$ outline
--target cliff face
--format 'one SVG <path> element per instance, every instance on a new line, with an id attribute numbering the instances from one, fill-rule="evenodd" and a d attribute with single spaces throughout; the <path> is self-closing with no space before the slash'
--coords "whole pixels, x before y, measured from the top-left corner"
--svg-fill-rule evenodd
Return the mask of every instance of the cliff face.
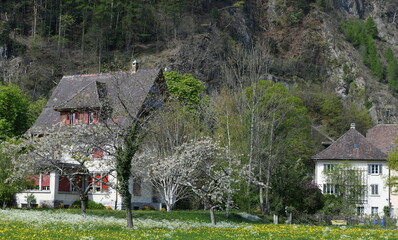
<path id="1" fill-rule="evenodd" d="M 397 11 L 398 1 L 387 1 L 375 0 L 371 1 L 357 0 L 307 1 L 287 1 L 270 0 L 265 2 L 247 1 L 245 8 L 236 8 L 224 11 L 221 20 L 214 22 L 200 35 L 193 36 L 183 44 L 173 56 L 170 63 L 173 68 L 185 72 L 191 72 L 201 79 L 215 85 L 225 84 L 228 80 L 223 77 L 228 75 L 222 70 L 227 58 L 233 54 L 227 45 L 233 43 L 240 43 L 247 48 L 252 47 L 253 40 L 266 42 L 273 59 L 269 72 L 279 79 L 292 84 L 306 83 L 317 84 L 336 93 L 346 102 L 354 102 L 360 109 L 366 104 L 374 123 L 394 123 L 398 121 L 398 107 L 397 94 L 389 89 L 385 80 L 378 80 L 371 71 L 364 63 L 360 47 L 354 45 L 346 40 L 341 28 L 341 23 L 357 19 L 364 21 L 371 16 L 375 20 L 379 34 L 375 40 L 378 54 L 386 71 L 386 60 L 384 54 L 387 48 L 391 48 L 398 57 L 398 48 Z"/>

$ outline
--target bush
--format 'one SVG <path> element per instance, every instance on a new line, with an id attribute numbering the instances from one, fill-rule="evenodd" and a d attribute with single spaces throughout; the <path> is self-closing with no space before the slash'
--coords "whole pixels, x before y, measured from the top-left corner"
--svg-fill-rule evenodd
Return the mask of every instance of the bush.
<path id="1" fill-rule="evenodd" d="M 87 209 L 97 209 L 102 210 L 107 208 L 103 205 L 104 204 L 93 202 L 95 201 L 89 200 L 88 202 Z M 70 207 L 71 208 L 80 208 L 81 206 L 81 202 L 82 201 L 78 200 L 74 202 L 73 202 Z"/>
<path id="2" fill-rule="evenodd" d="M 152 206 L 145 206 L 144 205 L 143 210 L 150 211 L 152 211 L 156 209 Z"/>

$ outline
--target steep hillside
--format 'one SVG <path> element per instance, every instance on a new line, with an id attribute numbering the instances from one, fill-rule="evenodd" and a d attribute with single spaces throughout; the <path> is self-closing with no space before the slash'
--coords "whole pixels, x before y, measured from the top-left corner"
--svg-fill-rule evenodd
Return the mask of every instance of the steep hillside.
<path id="1" fill-rule="evenodd" d="M 260 78 L 267 78 L 283 82 L 293 88 L 300 89 L 302 97 L 316 92 L 337 94 L 345 108 L 355 105 L 357 109 L 369 110 L 373 123 L 389 123 L 398 121 L 398 102 L 396 90 L 392 89 L 388 79 L 389 63 L 385 53 L 389 47 L 398 57 L 397 0 L 302 0 L 234 1 L 230 0 L 216 1 L 209 0 L 179 1 L 116 1 L 80 2 L 40 0 L 1 1 L 0 6 L 0 82 L 18 84 L 35 99 L 47 95 L 63 75 L 93 72 L 104 72 L 127 68 L 132 58 L 137 58 L 143 63 L 143 67 L 165 67 L 184 73 L 190 73 L 199 79 L 208 83 L 210 93 L 225 85 L 233 86 L 233 68 L 238 68 L 241 51 L 260 53 L 268 59 L 265 65 L 257 74 Z M 364 57 L 369 48 L 351 43 L 341 27 L 357 19 L 364 24 L 370 16 L 376 24 L 378 33 L 374 38 L 376 49 L 373 54 L 380 62 L 381 71 L 377 76 L 370 63 L 366 62 Z M 314 124 L 326 125 L 319 117 L 314 117 Z"/>

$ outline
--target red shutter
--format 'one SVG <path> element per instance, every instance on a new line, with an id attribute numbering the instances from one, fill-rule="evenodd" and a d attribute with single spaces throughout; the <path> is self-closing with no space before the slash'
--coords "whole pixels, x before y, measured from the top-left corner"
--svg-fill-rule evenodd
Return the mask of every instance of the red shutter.
<path id="1" fill-rule="evenodd" d="M 109 187 L 107 183 L 110 182 L 108 180 L 108 176 L 105 176 L 103 179 L 103 191 L 108 191 L 108 187 Z"/>
<path id="2" fill-rule="evenodd" d="M 98 187 L 102 186 L 101 185 L 101 175 L 100 174 L 96 174 L 95 176 L 96 180 L 97 181 L 95 185 Z"/>
<path id="3" fill-rule="evenodd" d="M 59 186 L 58 190 L 62 192 L 70 192 L 70 184 L 68 179 L 63 177 L 59 177 Z"/>
<path id="4" fill-rule="evenodd" d="M 89 115 L 88 117 L 89 113 L 87 112 L 84 113 L 84 117 L 83 120 L 84 118 L 83 122 L 86 124 L 90 123 L 88 121 Z"/>
<path id="5" fill-rule="evenodd" d="M 35 186 L 39 186 L 39 175 L 30 175 L 32 176 L 28 176 L 27 178 L 29 182 L 30 183 Z"/>
<path id="6" fill-rule="evenodd" d="M 80 114 L 81 113 L 77 112 L 75 114 L 75 123 L 80 123 Z"/>
<path id="7" fill-rule="evenodd" d="M 49 187 L 50 185 L 50 177 L 49 173 L 48 175 L 44 175 L 43 173 L 42 177 L 42 181 L 41 186 L 44 187 Z"/>
<path id="8" fill-rule="evenodd" d="M 68 125 L 70 124 L 70 114 L 71 113 L 67 112 L 62 113 L 66 115 L 66 117 L 65 124 Z"/>
<path id="9" fill-rule="evenodd" d="M 93 112 L 94 125 L 95 124 L 98 122 L 98 112 Z"/>

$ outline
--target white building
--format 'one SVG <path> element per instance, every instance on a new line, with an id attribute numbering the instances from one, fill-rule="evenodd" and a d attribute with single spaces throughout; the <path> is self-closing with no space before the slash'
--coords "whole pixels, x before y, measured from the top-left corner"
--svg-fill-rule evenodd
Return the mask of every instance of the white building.
<path id="1" fill-rule="evenodd" d="M 391 196 L 389 187 L 385 184 L 390 172 L 387 163 L 387 153 L 378 148 L 373 142 L 376 140 L 376 135 L 379 136 L 377 127 L 373 128 L 369 131 L 372 137 L 366 138 L 355 129 L 355 124 L 351 124 L 351 129 L 325 149 L 311 158 L 315 161 L 315 181 L 320 187 L 324 194 L 336 194 L 336 186 L 328 182 L 325 175 L 325 170 L 332 168 L 336 164 L 341 164 L 347 162 L 352 168 L 363 172 L 362 184 L 366 185 L 360 199 L 357 203 L 357 209 L 359 214 L 379 215 L 380 216 L 384 215 L 383 210 L 385 206 L 391 206 Z"/>
<path id="2" fill-rule="evenodd" d="M 134 71 L 130 73 L 120 72 L 116 73 L 64 76 L 55 89 L 46 106 L 32 128 L 27 133 L 45 136 L 48 131 L 55 126 L 67 129 L 67 125 L 82 125 L 86 126 L 104 123 L 128 126 L 130 120 L 122 114 L 128 111 L 128 116 L 138 117 L 142 114 L 162 106 L 164 99 L 167 94 L 167 88 L 164 81 L 162 71 L 157 69 L 147 70 L 139 70 L 136 65 Z M 70 179 L 60 175 L 60 171 L 54 170 L 48 170 L 48 172 L 31 176 L 34 185 L 32 189 L 16 194 L 16 202 L 19 207 L 23 207 L 28 204 L 28 198 L 34 198 L 36 205 L 54 207 L 63 206 L 67 207 L 80 197 Z M 114 188 L 117 184 L 114 173 L 110 174 L 109 169 L 96 168 L 94 163 L 90 170 L 91 175 L 80 179 L 77 184 L 90 187 L 89 199 L 107 206 L 118 209 L 122 209 L 122 201 L 121 197 Z M 130 179 L 130 191 L 132 195 L 132 209 L 141 209 L 145 206 L 150 206 L 157 209 L 161 208 L 161 202 L 151 184 L 143 181 L 138 177 Z M 101 150 L 97 149 L 92 154 L 93 162 L 101 162 L 112 161 Z M 77 167 L 65 158 L 60 160 L 71 168 Z"/>

